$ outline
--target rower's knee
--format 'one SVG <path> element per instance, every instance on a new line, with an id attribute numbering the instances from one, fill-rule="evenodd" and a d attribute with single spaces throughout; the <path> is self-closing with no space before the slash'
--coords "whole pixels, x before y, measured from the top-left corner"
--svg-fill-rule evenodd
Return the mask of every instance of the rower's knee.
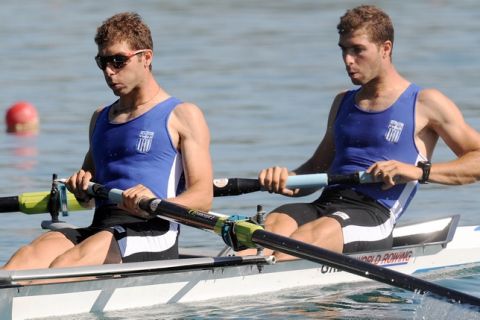
<path id="1" fill-rule="evenodd" d="M 335 219 L 327 217 L 323 217 L 308 223 L 300 227 L 297 231 L 292 234 L 292 238 L 301 241 L 309 243 L 332 251 L 339 252 L 343 252 L 343 241 L 344 243 L 342 228 L 341 224 Z"/>
<path id="2" fill-rule="evenodd" d="M 28 269 L 31 263 L 34 259 L 36 253 L 34 247 L 31 244 L 20 247 L 10 259 L 2 268 L 6 270 L 13 270 Z"/>
<path id="3" fill-rule="evenodd" d="M 98 265 L 116 263 L 121 263 L 122 259 L 120 249 L 112 233 L 108 231 L 102 231 L 88 238 L 79 244 L 75 246 L 53 260 L 50 266 L 51 268 L 55 268 L 75 266 Z"/>
<path id="4" fill-rule="evenodd" d="M 21 247 L 10 259 L 3 267 L 3 269 L 10 270 L 35 269 L 40 268 L 47 268 L 55 258 L 73 246 L 70 240 L 66 239 L 62 233 L 52 231 L 43 234 L 34 240 L 29 244 Z"/>
<path id="5" fill-rule="evenodd" d="M 71 258 L 66 254 L 62 254 L 54 259 L 49 266 L 49 268 L 55 268 L 68 267 L 73 265 L 74 264 Z"/>
<path id="6" fill-rule="evenodd" d="M 286 236 L 290 236 L 294 231 L 298 229 L 298 224 L 293 218 L 288 215 L 284 213 L 273 212 L 268 214 L 265 222 L 265 230 L 271 232 L 281 235 Z"/>

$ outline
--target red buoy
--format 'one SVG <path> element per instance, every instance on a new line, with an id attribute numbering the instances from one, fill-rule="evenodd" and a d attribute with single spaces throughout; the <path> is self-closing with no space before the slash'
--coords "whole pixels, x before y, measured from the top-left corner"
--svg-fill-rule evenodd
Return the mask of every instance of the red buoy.
<path id="1" fill-rule="evenodd" d="M 34 133 L 38 131 L 39 121 L 38 115 L 37 111 L 33 105 L 27 102 L 23 101 L 19 101 L 11 106 L 7 111 L 5 119 L 7 126 L 7 132 L 14 133 Z"/>

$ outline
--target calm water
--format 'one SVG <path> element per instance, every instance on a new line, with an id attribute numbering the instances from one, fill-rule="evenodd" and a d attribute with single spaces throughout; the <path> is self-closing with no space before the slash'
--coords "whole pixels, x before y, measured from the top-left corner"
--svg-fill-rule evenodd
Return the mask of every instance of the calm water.
<path id="1" fill-rule="evenodd" d="M 64 178 L 80 167 L 87 146 L 88 121 L 94 108 L 114 100 L 93 60 L 96 50 L 93 40 L 95 29 L 105 18 L 120 11 L 138 11 L 152 28 L 156 52 L 154 71 L 161 85 L 174 95 L 197 104 L 204 110 L 212 135 L 212 152 L 216 177 L 255 177 L 260 168 L 272 165 L 294 167 L 306 160 L 322 137 L 331 100 L 337 92 L 351 86 L 345 74 L 337 44 L 336 23 L 347 8 L 362 3 L 357 1 L 272 0 L 264 1 L 217 1 L 211 0 L 145 1 L 39 1 L 3 1 L 0 13 L 0 88 L 0 106 L 4 111 L 17 100 L 26 100 L 37 106 L 41 119 L 41 133 L 34 138 L 0 135 L 0 196 L 8 196 L 27 192 L 48 190 L 53 172 Z M 421 86 L 438 88 L 458 104 L 470 124 L 480 131 L 480 59 L 480 5 L 475 1 L 432 0 L 428 1 L 372 1 L 390 12 L 396 26 L 395 61 L 400 72 Z M 172 305 L 134 311 L 83 316 L 82 319 L 237 318 L 413 319 L 474 318 L 479 316 L 441 303 L 368 282 L 365 286 L 304 289 L 257 297 L 183 305 Z M 480 224 L 477 195 L 480 190 L 480 183 L 471 186 L 451 187 L 428 185 L 422 188 L 401 223 L 458 213 L 462 215 L 461 225 Z M 0 215 L 0 262 L 4 262 L 21 245 L 28 242 L 41 233 L 40 224 L 48 215 L 26 216 L 19 212 Z M 248 196 L 215 200 L 214 211 L 235 214 L 253 215 L 257 204 L 263 204 L 267 211 L 288 200 L 276 195 L 254 194 Z M 472 268 L 439 276 L 434 281 L 480 296 L 480 268 Z M 221 248 L 222 244 L 217 236 L 183 227 L 181 245 Z M 91 218 L 91 211 L 73 213 L 64 220 L 79 225 L 87 225 Z M 441 144 L 434 155 L 434 161 L 448 160 L 454 155 Z"/>

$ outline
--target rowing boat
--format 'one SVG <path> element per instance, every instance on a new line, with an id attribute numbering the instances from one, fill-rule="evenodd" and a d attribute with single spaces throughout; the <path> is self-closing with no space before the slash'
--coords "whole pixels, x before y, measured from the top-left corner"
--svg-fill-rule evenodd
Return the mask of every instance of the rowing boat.
<path id="1" fill-rule="evenodd" d="M 0 271 L 0 319 L 18 319 L 72 315 L 81 313 L 109 311 L 181 302 L 185 303 L 213 299 L 265 293 L 308 286 L 320 287 L 352 282 L 368 281 L 363 277 L 328 266 L 305 260 L 276 262 L 270 257 L 259 255 L 243 257 L 226 255 L 220 256 L 184 249 L 181 259 L 172 260 L 85 267 L 15 271 Z M 394 246 L 392 250 L 357 253 L 354 258 L 406 274 L 416 274 L 420 276 L 428 272 L 442 268 L 451 268 L 480 262 L 480 226 L 458 226 L 460 216 L 451 216 L 440 219 L 399 227 L 394 230 Z"/>

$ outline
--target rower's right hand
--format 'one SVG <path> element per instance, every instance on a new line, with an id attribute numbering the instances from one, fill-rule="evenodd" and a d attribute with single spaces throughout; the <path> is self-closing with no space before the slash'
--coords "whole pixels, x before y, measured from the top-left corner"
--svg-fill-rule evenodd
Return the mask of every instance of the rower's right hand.
<path id="1" fill-rule="evenodd" d="M 89 183 L 92 179 L 92 175 L 90 171 L 86 171 L 81 169 L 67 179 L 65 183 L 68 190 L 73 193 L 76 199 L 81 203 L 88 203 L 92 198 L 87 192 Z"/>
<path id="2" fill-rule="evenodd" d="M 262 187 L 267 191 L 277 193 L 288 196 L 293 196 L 295 191 L 287 188 L 286 189 L 286 185 L 289 174 L 288 168 L 275 166 L 265 169 L 261 170 L 259 174 L 258 179 Z"/>
<path id="3" fill-rule="evenodd" d="M 149 199 L 156 198 L 156 195 L 148 188 L 141 184 L 137 185 L 123 191 L 122 195 L 123 199 L 123 203 L 118 206 L 127 211 L 129 214 L 143 218 L 147 218 L 152 217 L 148 213 L 142 210 L 139 206 L 140 202 L 144 199 Z"/>

